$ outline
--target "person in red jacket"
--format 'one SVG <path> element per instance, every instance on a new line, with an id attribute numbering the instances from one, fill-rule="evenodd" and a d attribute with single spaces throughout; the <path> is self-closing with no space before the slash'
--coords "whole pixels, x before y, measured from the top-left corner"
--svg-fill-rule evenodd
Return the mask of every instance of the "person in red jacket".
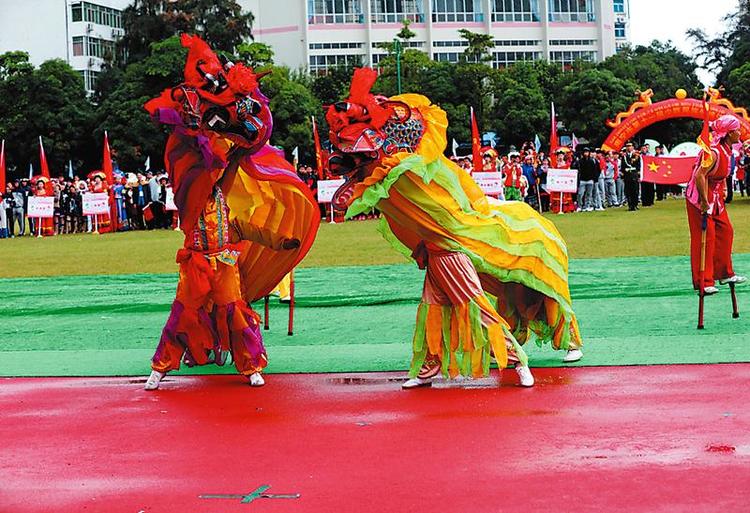
<path id="1" fill-rule="evenodd" d="M 699 156 L 686 191 L 687 212 L 691 238 L 691 262 L 693 286 L 697 290 L 702 290 L 705 295 L 718 293 L 714 280 L 719 279 L 721 284 L 744 283 L 747 279 L 734 273 L 731 256 L 733 239 L 733 229 L 725 205 L 726 179 L 731 173 L 732 146 L 740 140 L 740 122 L 734 115 L 724 115 L 711 124 L 712 136 L 712 144 L 710 150 L 704 149 Z M 703 225 L 706 231 L 705 264 L 702 285 L 700 281 L 700 266 Z"/>

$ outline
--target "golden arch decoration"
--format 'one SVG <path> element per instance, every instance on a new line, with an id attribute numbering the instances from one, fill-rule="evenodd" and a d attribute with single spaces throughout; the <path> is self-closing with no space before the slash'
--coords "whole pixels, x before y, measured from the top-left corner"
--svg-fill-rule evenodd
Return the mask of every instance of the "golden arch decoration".
<path id="1" fill-rule="evenodd" d="M 654 92 L 650 89 L 644 92 L 637 92 L 639 99 L 631 105 L 627 111 L 619 113 L 614 120 L 608 120 L 606 124 L 614 129 L 602 145 L 602 149 L 618 151 L 634 136 L 643 129 L 655 123 L 669 119 L 684 118 L 704 119 L 702 100 L 687 98 L 684 90 L 679 90 L 674 98 L 655 103 L 650 102 Z M 750 139 L 750 117 L 744 108 L 737 108 L 727 99 L 722 98 L 718 90 L 709 87 L 709 119 L 712 121 L 725 114 L 734 114 L 741 122 L 741 140 Z"/>

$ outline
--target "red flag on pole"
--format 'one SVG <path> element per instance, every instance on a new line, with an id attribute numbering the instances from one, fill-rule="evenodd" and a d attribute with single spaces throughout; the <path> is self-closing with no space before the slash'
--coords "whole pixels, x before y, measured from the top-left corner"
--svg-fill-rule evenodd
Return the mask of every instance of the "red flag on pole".
<path id="1" fill-rule="evenodd" d="M 557 168 L 557 159 L 555 153 L 560 146 L 558 137 L 557 132 L 557 123 L 554 105 L 552 102 L 551 107 L 551 122 L 550 145 L 550 154 L 551 164 L 553 168 Z"/>
<path id="2" fill-rule="evenodd" d="M 102 170 L 105 175 L 107 184 L 112 185 L 114 180 L 113 175 L 113 171 L 111 153 L 109 144 L 107 131 L 105 131 L 104 136 L 103 161 L 102 166 Z"/>
<path id="3" fill-rule="evenodd" d="M 703 167 L 709 168 L 712 165 L 714 156 L 711 150 L 710 122 L 709 120 L 710 108 L 706 100 L 707 94 L 704 93 L 702 105 L 703 107 L 703 126 L 701 134 L 698 139 L 697 143 L 703 150 L 702 156 L 701 158 Z"/>
<path id="4" fill-rule="evenodd" d="M 473 172 L 483 172 L 483 161 L 481 153 L 481 140 L 477 122 L 473 107 L 470 110 L 471 119 L 472 139 L 472 150 Z"/>
<path id="5" fill-rule="evenodd" d="M 50 173 L 46 157 L 44 150 L 41 136 L 39 136 L 40 158 L 41 176 L 42 176 L 48 179 L 50 178 Z"/>
<path id="6" fill-rule="evenodd" d="M 5 186 L 6 188 L 6 170 L 5 147 L 5 141 L 3 138 L 0 148 L 0 194 L 4 194 L 6 191 Z"/>
<path id="7" fill-rule="evenodd" d="M 321 145 L 316 122 L 314 116 L 312 118 L 313 135 L 314 139 L 316 162 L 317 172 L 320 180 L 325 180 L 325 173 L 323 164 L 322 151 Z"/>
<path id="8" fill-rule="evenodd" d="M 643 166 L 642 181 L 658 184 L 671 185 L 684 184 L 690 180 L 695 162 L 695 157 L 674 157 L 652 156 L 642 155 Z"/>

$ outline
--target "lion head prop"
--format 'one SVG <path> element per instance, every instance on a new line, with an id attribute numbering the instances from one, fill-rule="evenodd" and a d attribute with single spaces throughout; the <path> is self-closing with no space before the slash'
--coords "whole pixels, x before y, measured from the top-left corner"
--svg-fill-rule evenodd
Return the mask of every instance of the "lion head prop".
<path id="1" fill-rule="evenodd" d="M 192 132 L 210 131 L 254 153 L 266 144 L 272 132 L 272 118 L 269 108 L 269 100 L 260 92 L 258 80 L 265 74 L 255 74 L 252 69 L 241 63 L 233 63 L 223 56 L 219 56 L 199 37 L 182 34 L 181 44 L 189 50 L 184 72 L 184 83 L 166 90 L 158 97 L 148 102 L 146 108 L 154 118 L 163 123 L 177 126 Z"/>
<path id="2" fill-rule="evenodd" d="M 424 135 L 425 123 L 420 112 L 403 102 L 372 94 L 371 89 L 377 78 L 377 73 L 368 67 L 355 70 L 348 98 L 329 107 L 326 116 L 330 131 L 329 136 L 332 148 L 328 163 L 331 174 L 345 178 L 345 182 L 334 195 L 333 205 L 336 210 L 346 210 L 352 195 L 354 185 L 370 175 L 374 167 L 382 158 L 400 152 L 414 152 Z"/>

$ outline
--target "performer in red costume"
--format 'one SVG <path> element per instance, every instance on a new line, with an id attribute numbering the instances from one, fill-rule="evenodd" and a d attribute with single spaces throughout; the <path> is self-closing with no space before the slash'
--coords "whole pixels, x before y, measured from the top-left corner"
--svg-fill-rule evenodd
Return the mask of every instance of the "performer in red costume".
<path id="1" fill-rule="evenodd" d="M 702 227 L 705 217 L 706 229 L 705 267 L 703 275 L 703 289 L 705 295 L 716 294 L 718 290 L 715 285 L 715 280 L 719 279 L 721 284 L 744 283 L 747 278 L 734 274 L 731 257 L 733 238 L 733 229 L 725 206 L 726 180 L 731 172 L 732 146 L 740 140 L 740 122 L 734 115 L 724 115 L 711 124 L 712 136 L 710 150 L 705 149 L 701 152 L 686 191 L 687 212 L 691 238 L 691 260 L 693 287 L 700 291 L 700 271 Z"/>
<path id="2" fill-rule="evenodd" d="M 257 75 L 249 67 L 220 59 L 201 38 L 182 35 L 182 44 L 189 49 L 184 82 L 147 103 L 146 108 L 155 120 L 172 128 L 165 152 L 165 161 L 185 237 L 184 247 L 176 253 L 180 271 L 176 297 L 152 362 L 152 370 L 144 389 L 155 390 L 167 372 L 178 369 L 182 360 L 190 366 L 211 363 L 223 365 L 230 351 L 238 373 L 248 377 L 252 387 L 265 384 L 261 372 L 268 360 L 259 329 L 259 317 L 250 306 L 251 302 L 265 296 L 305 256 L 313 241 L 320 221 L 316 200 L 278 150 L 267 144 L 273 126 L 267 98 L 260 92 Z"/>

